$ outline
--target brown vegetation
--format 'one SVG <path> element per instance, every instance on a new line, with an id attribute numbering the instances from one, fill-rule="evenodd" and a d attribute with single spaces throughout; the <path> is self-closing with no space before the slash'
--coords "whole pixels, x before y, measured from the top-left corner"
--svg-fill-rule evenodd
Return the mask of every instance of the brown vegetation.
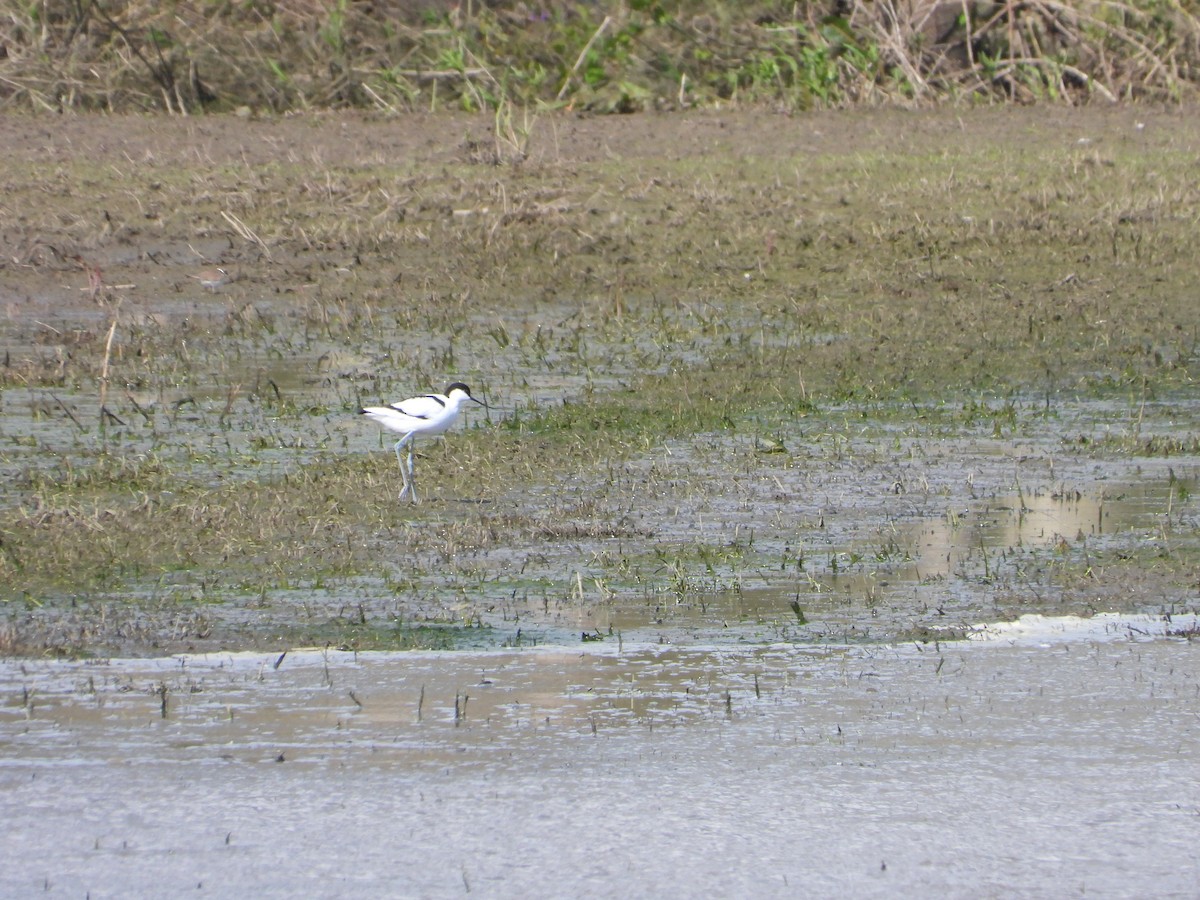
<path id="1" fill-rule="evenodd" d="M 181 114 L 242 107 L 263 112 L 349 106 L 384 110 L 503 109 L 508 103 L 615 111 L 739 102 L 779 104 L 789 109 L 867 104 L 922 104 L 950 100 L 1182 99 L 1192 94 L 1200 52 L 1200 22 L 1189 6 L 1142 0 L 1029 0 L 996 4 L 987 0 L 839 0 L 729 4 L 710 2 L 477 2 L 302 0 L 213 4 L 190 0 L 169 4 L 122 0 L 31 4 L 0 0 L 0 104 L 9 110 L 165 110 Z"/>

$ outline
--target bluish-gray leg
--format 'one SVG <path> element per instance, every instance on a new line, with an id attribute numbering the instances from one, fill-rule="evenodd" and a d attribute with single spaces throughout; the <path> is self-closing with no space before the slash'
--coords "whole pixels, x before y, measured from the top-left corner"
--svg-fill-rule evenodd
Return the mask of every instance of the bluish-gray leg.
<path id="1" fill-rule="evenodd" d="M 416 493 L 414 471 L 414 450 L 415 440 L 409 443 L 407 458 L 408 483 L 411 493 L 411 499 L 414 504 L 418 503 L 419 499 Z"/>
<path id="2" fill-rule="evenodd" d="M 413 503 L 418 503 L 412 476 L 413 464 L 412 434 L 407 434 L 394 445 L 403 480 L 403 486 L 399 496 L 402 501 L 409 494 Z M 408 446 L 407 468 L 401 450 L 407 444 Z"/>

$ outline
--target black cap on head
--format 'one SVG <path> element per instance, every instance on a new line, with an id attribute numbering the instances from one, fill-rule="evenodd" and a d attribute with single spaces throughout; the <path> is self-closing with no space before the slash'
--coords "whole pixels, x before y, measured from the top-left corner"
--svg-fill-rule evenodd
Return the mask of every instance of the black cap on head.
<path id="1" fill-rule="evenodd" d="M 449 385 L 446 390 L 446 394 L 448 395 L 456 389 L 458 389 L 471 396 L 470 388 L 465 384 L 460 382 L 454 382 Z"/>

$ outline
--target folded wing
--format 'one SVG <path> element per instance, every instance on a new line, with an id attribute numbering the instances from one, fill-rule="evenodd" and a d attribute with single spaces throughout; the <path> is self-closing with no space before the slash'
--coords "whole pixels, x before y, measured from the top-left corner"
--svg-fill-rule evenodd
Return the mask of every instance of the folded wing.
<path id="1" fill-rule="evenodd" d="M 407 416 L 420 419 L 429 419 L 441 413 L 445 408 L 445 402 L 436 397 L 430 395 L 411 398 L 391 404 L 390 408 L 394 409 Z"/>

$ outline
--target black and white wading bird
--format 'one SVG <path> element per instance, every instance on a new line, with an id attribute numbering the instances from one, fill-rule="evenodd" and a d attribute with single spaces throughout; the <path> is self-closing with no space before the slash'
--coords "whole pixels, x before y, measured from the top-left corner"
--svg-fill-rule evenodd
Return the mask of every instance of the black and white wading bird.
<path id="1" fill-rule="evenodd" d="M 367 407 L 360 410 L 361 414 L 367 416 L 386 429 L 404 435 L 395 443 L 395 450 L 402 474 L 403 486 L 399 496 L 402 501 L 407 495 L 414 504 L 418 502 L 413 473 L 413 446 L 417 435 L 440 435 L 450 428 L 458 418 L 463 405 L 468 402 L 484 406 L 483 402 L 472 397 L 469 386 L 456 381 L 448 386 L 445 394 L 430 394 L 411 398 L 383 407 Z M 400 452 L 407 445 L 407 464 Z"/>

